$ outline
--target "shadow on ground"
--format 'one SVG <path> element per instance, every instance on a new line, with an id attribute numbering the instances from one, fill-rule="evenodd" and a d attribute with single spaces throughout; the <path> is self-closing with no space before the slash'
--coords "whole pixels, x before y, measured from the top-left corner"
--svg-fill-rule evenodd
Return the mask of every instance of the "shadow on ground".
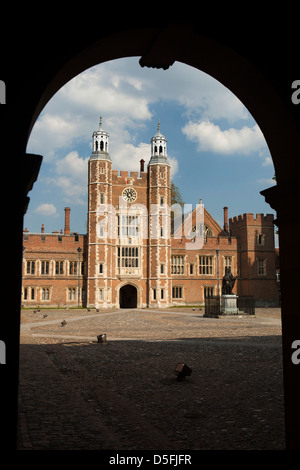
<path id="1" fill-rule="evenodd" d="M 20 404 L 18 442 L 18 449 L 41 450 L 55 449 L 70 450 L 108 449 L 147 450 L 258 449 L 284 449 L 284 425 L 281 336 L 266 336 L 230 338 L 180 338 L 170 341 L 108 341 L 103 343 L 66 341 L 58 343 L 50 338 L 34 339 L 28 334 L 20 347 Z M 174 370 L 178 362 L 187 363 L 192 369 L 192 375 L 181 382 L 177 382 Z"/>

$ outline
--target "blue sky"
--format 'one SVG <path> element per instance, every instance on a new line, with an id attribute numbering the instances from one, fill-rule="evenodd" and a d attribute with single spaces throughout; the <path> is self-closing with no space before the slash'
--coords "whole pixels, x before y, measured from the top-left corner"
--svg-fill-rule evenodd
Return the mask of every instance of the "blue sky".
<path id="1" fill-rule="evenodd" d="M 239 100 L 225 87 L 206 73 L 177 62 L 167 71 L 141 68 L 137 57 L 116 60 L 104 63 L 87 70 L 66 84 L 45 107 L 34 127 L 26 151 L 43 155 L 43 161 L 38 180 L 29 194 L 30 202 L 24 222 L 29 231 L 39 232 L 43 223 L 47 233 L 64 228 L 64 206 L 71 206 L 71 231 L 86 233 L 87 209 L 87 163 L 91 153 L 92 133 L 98 128 L 99 116 L 103 116 L 103 128 L 110 134 L 110 154 L 114 169 L 139 171 L 139 160 L 143 157 L 147 165 L 150 158 L 150 139 L 156 133 L 158 120 L 161 124 L 161 131 L 167 138 L 167 148 L 172 170 L 172 179 L 179 188 L 186 204 L 196 205 L 201 197 L 205 207 L 219 223 L 223 224 L 223 206 L 229 206 L 229 218 L 245 212 L 262 213 L 275 213 L 258 192 L 273 185 L 274 167 L 263 135 L 251 115 Z"/>

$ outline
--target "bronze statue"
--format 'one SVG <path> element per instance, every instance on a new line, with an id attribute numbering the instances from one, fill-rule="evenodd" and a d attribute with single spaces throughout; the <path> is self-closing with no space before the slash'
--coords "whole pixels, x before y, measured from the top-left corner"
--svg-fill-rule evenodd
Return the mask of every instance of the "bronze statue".
<path id="1" fill-rule="evenodd" d="M 222 295 L 232 295 L 232 292 L 237 276 L 233 276 L 233 275 L 230 270 L 230 268 L 225 268 L 225 275 L 223 276 L 222 283 Z"/>

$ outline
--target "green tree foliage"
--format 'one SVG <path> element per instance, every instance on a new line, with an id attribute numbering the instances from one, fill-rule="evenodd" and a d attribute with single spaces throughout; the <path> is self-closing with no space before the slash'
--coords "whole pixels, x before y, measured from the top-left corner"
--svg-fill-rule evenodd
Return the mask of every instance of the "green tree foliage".
<path id="1" fill-rule="evenodd" d="M 176 203 L 183 207 L 184 203 L 182 196 L 178 187 L 172 182 L 171 183 L 171 205 L 176 204 Z"/>

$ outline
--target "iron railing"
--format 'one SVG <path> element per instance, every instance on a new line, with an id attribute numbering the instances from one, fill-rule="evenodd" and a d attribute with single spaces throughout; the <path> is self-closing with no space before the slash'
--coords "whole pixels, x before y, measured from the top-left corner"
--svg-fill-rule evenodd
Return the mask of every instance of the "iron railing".
<path id="1" fill-rule="evenodd" d="M 220 314 L 220 296 L 211 296 L 205 298 L 205 312 L 204 316 L 209 317 L 218 317 Z"/>
<path id="2" fill-rule="evenodd" d="M 254 315 L 255 313 L 255 298 L 252 296 L 238 296 L 237 301 L 237 305 L 239 313 Z"/>

